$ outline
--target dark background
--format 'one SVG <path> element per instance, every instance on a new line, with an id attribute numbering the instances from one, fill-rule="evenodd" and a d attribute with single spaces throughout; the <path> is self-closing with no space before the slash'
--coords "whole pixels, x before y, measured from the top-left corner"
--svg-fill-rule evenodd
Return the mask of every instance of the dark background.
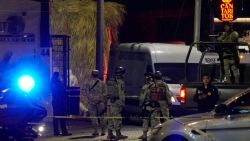
<path id="1" fill-rule="evenodd" d="M 120 37 L 120 42 L 182 42 L 191 43 L 193 40 L 193 34 L 194 12 L 194 4 L 195 0 L 112 0 L 124 4 L 126 7 L 127 12 L 124 23 L 120 30 L 119 39 Z M 201 40 L 209 40 L 208 35 L 212 33 L 216 33 L 221 31 L 222 29 L 220 25 L 214 25 L 212 21 L 213 17 L 218 17 L 218 12 L 217 7 L 219 0 L 202 0 L 202 7 L 201 30 Z M 250 17 L 250 0 L 234 0 L 237 8 L 236 17 Z M 249 28 L 249 23 L 245 23 L 237 24 L 236 22 L 235 27 L 236 29 L 242 31 Z"/>

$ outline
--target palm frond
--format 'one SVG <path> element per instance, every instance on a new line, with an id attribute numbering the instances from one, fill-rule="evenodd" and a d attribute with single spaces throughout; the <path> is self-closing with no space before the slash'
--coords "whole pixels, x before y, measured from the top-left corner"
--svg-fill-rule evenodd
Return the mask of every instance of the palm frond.
<path id="1" fill-rule="evenodd" d="M 65 34 L 71 36 L 71 40 L 70 45 L 71 45 L 70 60 L 70 67 L 78 79 L 81 87 L 84 87 L 89 78 L 89 73 L 95 66 L 95 57 L 96 35 L 95 37 L 96 29 L 96 1 L 92 0 L 53 0 L 51 3 L 51 34 Z M 112 29 L 112 33 L 114 41 L 118 41 L 118 35 L 119 27 L 122 25 L 125 13 L 126 13 L 125 8 L 123 5 L 113 2 L 105 2 L 104 7 L 104 11 L 105 25 L 106 29 L 108 27 Z M 108 34 L 104 33 L 105 38 L 104 45 L 106 51 L 109 52 L 108 39 Z"/>

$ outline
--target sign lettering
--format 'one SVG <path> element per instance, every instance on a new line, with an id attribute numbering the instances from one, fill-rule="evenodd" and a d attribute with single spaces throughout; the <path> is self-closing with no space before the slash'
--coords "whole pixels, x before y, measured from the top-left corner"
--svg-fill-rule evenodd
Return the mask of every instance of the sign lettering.
<path id="1" fill-rule="evenodd" d="M 222 0 L 220 5 L 220 9 L 221 19 L 223 21 L 233 21 L 234 19 L 234 5 L 233 0 Z"/>
<path id="2" fill-rule="evenodd" d="M 205 62 L 209 64 L 214 63 L 216 63 L 216 59 L 214 58 L 205 58 Z"/>

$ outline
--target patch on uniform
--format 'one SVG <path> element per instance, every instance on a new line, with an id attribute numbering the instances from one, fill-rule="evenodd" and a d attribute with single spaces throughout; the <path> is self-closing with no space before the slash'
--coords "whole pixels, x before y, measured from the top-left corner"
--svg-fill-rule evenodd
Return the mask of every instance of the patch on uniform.
<path id="1" fill-rule="evenodd" d="M 211 92 L 208 92 L 208 96 L 211 96 L 212 95 Z"/>

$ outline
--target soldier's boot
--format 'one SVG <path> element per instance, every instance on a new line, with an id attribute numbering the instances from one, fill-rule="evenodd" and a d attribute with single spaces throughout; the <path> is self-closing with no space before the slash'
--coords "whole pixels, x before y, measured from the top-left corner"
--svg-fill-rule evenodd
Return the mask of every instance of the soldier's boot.
<path id="1" fill-rule="evenodd" d="M 105 136 L 105 128 L 102 128 L 101 132 L 101 136 Z"/>
<path id="2" fill-rule="evenodd" d="M 117 137 L 113 134 L 112 130 L 109 129 L 108 132 L 107 139 L 110 140 L 115 140 L 116 138 Z"/>
<path id="3" fill-rule="evenodd" d="M 138 139 L 145 140 L 147 139 L 147 132 L 143 132 L 142 136 L 138 137 Z"/>
<path id="4" fill-rule="evenodd" d="M 99 136 L 99 133 L 98 132 L 94 132 L 93 131 L 92 136 Z"/>
<path id="5" fill-rule="evenodd" d="M 128 138 L 128 136 L 122 135 L 120 131 L 121 130 L 116 130 L 116 135 L 117 137 L 116 138 L 117 140 L 124 139 Z"/>
<path id="6" fill-rule="evenodd" d="M 92 136 L 95 136 L 93 137 L 98 136 L 99 136 L 98 129 L 94 129 L 94 133 L 93 131 Z"/>

